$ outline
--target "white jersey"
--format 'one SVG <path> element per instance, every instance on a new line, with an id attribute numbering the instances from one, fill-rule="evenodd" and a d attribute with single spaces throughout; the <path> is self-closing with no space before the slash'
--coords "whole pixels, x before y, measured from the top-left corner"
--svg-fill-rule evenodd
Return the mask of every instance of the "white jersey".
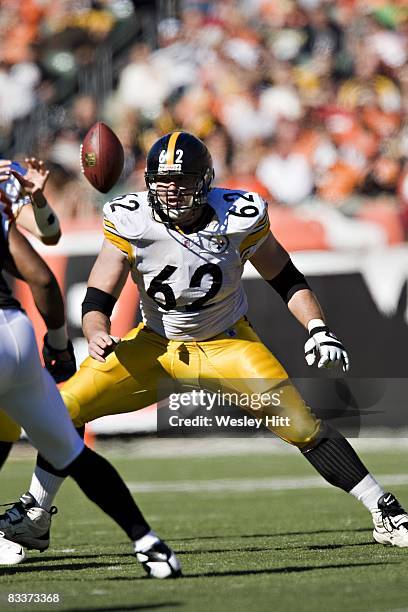
<path id="1" fill-rule="evenodd" d="M 139 288 L 143 320 L 148 327 L 164 337 L 182 340 L 205 340 L 225 331 L 247 312 L 247 301 L 241 281 L 244 263 L 256 250 L 269 234 L 269 221 L 266 202 L 256 193 L 215 188 L 209 191 L 208 202 L 215 214 L 205 228 L 194 233 L 185 234 L 153 219 L 147 191 L 122 196 L 107 203 L 104 208 L 104 230 L 106 238 L 128 256 L 133 279 Z"/>

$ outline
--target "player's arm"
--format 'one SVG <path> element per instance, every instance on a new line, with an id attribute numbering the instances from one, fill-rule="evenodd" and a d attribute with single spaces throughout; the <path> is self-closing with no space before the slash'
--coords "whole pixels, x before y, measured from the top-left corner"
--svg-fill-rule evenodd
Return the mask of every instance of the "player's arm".
<path id="1" fill-rule="evenodd" d="M 276 239 L 271 232 L 266 239 L 257 250 L 250 260 L 252 264 L 266 281 L 277 291 L 285 302 L 291 312 L 307 330 L 310 320 L 317 319 L 324 321 L 324 315 L 320 305 L 316 297 L 311 290 L 304 276 L 293 264 L 288 253 Z"/>
<path id="2" fill-rule="evenodd" d="M 57 383 L 66 380 L 76 372 L 76 363 L 73 348 L 66 331 L 64 303 L 60 288 L 54 275 L 47 265 L 13 223 L 10 227 L 9 234 L 9 248 L 10 258 L 7 263 L 7 270 L 26 282 L 29 286 L 33 296 L 35 304 L 47 327 L 47 333 L 44 338 L 43 356 L 46 367 Z"/>
<path id="3" fill-rule="evenodd" d="M 312 365 L 319 356 L 318 367 L 333 367 L 342 363 L 345 371 L 349 369 L 349 361 L 346 351 L 341 343 L 326 325 L 323 311 L 316 297 L 310 288 L 304 276 L 294 265 L 287 252 L 270 232 L 267 237 L 250 259 L 252 264 L 266 281 L 275 289 L 286 303 L 290 311 L 296 318 L 309 332 L 310 337 L 305 346 L 305 357 L 308 364 Z"/>
<path id="4" fill-rule="evenodd" d="M 82 306 L 83 320 L 83 332 L 88 341 L 88 349 L 90 356 L 103 363 L 106 357 L 114 348 L 116 341 L 110 334 L 110 318 L 114 306 L 126 281 L 130 268 L 126 255 L 110 242 L 105 239 L 101 250 L 92 269 L 88 282 L 87 292 Z"/>
<path id="5" fill-rule="evenodd" d="M 48 328 L 58 328 L 63 326 L 65 322 L 65 318 L 64 305 L 60 289 L 54 275 L 45 262 L 33 248 L 26 238 L 20 233 L 15 224 L 12 224 L 9 232 L 9 250 L 12 257 L 11 266 L 14 265 L 19 275 L 29 285 L 37 307 Z"/>
<path id="6" fill-rule="evenodd" d="M 18 217 L 18 225 L 28 231 L 33 235 L 40 239 L 44 244 L 51 245 L 57 244 L 61 236 L 59 221 L 57 216 L 49 204 L 44 195 L 44 191 L 49 175 L 49 171 L 47 170 L 43 161 L 33 157 L 25 160 L 28 168 L 27 174 L 24 176 L 13 170 L 13 174 L 20 183 L 23 194 L 30 196 L 32 206 L 26 205 L 21 208 Z"/>

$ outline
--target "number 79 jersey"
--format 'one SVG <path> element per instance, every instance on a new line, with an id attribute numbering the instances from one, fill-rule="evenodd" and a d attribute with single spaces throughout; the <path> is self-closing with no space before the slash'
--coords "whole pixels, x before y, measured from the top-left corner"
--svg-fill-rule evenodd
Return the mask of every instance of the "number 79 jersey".
<path id="1" fill-rule="evenodd" d="M 166 338 L 180 340 L 205 340 L 225 331 L 247 312 L 247 301 L 241 280 L 244 265 L 266 238 L 270 230 L 266 203 L 258 194 L 213 187 L 208 193 L 208 203 L 215 215 L 202 230 L 187 234 L 154 219 L 148 201 L 147 192 L 139 192 L 116 198 L 104 205 L 104 233 L 106 238 L 126 255 L 130 263 L 132 277 L 139 289 L 143 320 L 149 328 Z"/>

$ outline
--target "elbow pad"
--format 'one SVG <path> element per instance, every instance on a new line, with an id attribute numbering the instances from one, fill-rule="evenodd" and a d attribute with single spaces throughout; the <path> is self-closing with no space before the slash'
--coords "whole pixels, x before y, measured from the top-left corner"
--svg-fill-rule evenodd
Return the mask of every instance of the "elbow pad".
<path id="1" fill-rule="evenodd" d="M 296 292 L 303 289 L 310 289 L 310 288 L 303 274 L 296 268 L 291 260 L 289 260 L 278 274 L 272 279 L 267 281 L 275 290 L 287 304 Z"/>
<path id="2" fill-rule="evenodd" d="M 117 300 L 114 296 L 99 289 L 94 287 L 88 287 L 86 293 L 82 306 L 82 319 L 87 312 L 97 311 L 103 313 L 109 318 L 110 318 L 115 304 Z"/>

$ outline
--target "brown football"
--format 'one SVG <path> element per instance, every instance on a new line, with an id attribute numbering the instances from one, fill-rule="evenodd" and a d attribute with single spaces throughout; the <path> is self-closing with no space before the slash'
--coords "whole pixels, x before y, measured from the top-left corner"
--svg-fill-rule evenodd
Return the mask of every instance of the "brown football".
<path id="1" fill-rule="evenodd" d="M 81 169 L 84 175 L 94 188 L 103 193 L 107 193 L 117 182 L 122 172 L 124 163 L 124 153 L 122 145 L 114 132 L 105 124 L 98 122 L 91 127 L 86 135 L 82 144 L 80 153 L 81 159 Z"/>

